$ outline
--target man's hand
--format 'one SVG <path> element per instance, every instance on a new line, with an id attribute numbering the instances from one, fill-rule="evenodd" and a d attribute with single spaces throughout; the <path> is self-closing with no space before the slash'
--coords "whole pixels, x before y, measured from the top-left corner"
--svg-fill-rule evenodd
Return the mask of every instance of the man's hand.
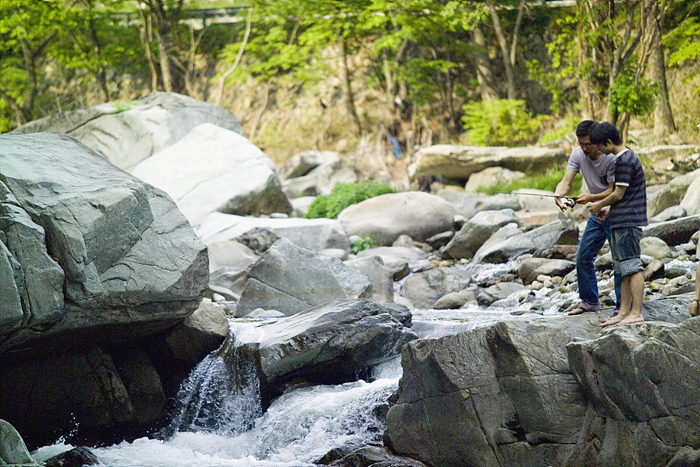
<path id="1" fill-rule="evenodd" d="M 610 206 L 605 206 L 601 208 L 596 216 L 600 221 L 604 220 L 608 217 L 610 210 Z"/>
<path id="2" fill-rule="evenodd" d="M 559 208 L 562 212 L 565 212 L 567 210 L 568 206 L 565 205 L 560 197 L 555 197 L 555 203 Z"/>
<path id="3" fill-rule="evenodd" d="M 602 209 L 601 202 L 597 202 L 590 204 L 588 207 L 589 212 L 594 215 L 597 215 L 601 210 Z"/>
<path id="4" fill-rule="evenodd" d="M 593 195 L 589 193 L 579 195 L 576 199 L 577 203 L 584 204 L 595 201 L 595 199 Z"/>

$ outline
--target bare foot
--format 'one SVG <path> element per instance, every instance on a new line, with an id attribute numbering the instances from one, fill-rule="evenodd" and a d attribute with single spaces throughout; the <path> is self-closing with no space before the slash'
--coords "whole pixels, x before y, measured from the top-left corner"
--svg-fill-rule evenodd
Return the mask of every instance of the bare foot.
<path id="1" fill-rule="evenodd" d="M 629 316 L 617 323 L 617 325 L 626 325 L 636 323 L 643 322 L 644 320 L 643 316 Z"/>
<path id="2" fill-rule="evenodd" d="M 568 312 L 569 315 L 576 315 L 581 314 L 588 311 L 580 307 L 578 307 Z"/>
<path id="3" fill-rule="evenodd" d="M 601 327 L 605 327 L 617 324 L 623 320 L 623 318 L 620 314 L 616 315 L 616 316 L 608 318 L 601 323 Z"/>

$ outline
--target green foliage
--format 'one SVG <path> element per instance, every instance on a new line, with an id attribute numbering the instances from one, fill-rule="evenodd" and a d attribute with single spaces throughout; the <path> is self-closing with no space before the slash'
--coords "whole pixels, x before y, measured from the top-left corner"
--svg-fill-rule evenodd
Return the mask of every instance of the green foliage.
<path id="1" fill-rule="evenodd" d="M 50 1 L 18 0 L 1 0 L 0 5 L 0 96 L 15 109 L 19 122 L 33 119 L 34 100 L 39 92 L 38 85 L 41 81 L 43 70 L 41 66 L 46 58 L 48 49 L 55 41 L 58 29 L 66 22 L 67 6 L 62 0 Z"/>
<path id="2" fill-rule="evenodd" d="M 352 243 L 351 250 L 351 254 L 356 254 L 361 251 L 368 249 L 376 248 L 378 246 L 373 240 L 370 234 L 364 234 L 360 240 L 356 240 Z"/>
<path id="3" fill-rule="evenodd" d="M 625 112 L 633 116 L 641 116 L 653 111 L 655 104 L 655 97 L 658 92 L 658 87 L 650 82 L 652 81 L 641 78 L 635 82 L 634 71 L 627 67 L 623 72 L 619 73 L 614 82 L 613 86 L 609 89 L 608 100 L 608 104 L 611 108 L 611 113 L 615 114 Z"/>
<path id="4" fill-rule="evenodd" d="M 690 17 L 685 21 L 671 34 L 663 40 L 667 46 L 675 47 L 675 51 L 670 55 L 668 65 L 671 66 L 678 66 L 693 61 L 697 62 L 700 57 L 700 20 L 696 17 Z M 687 76 L 686 81 L 700 75 L 700 71 L 696 67 L 694 71 Z M 695 90 L 700 92 L 700 87 Z"/>
<path id="5" fill-rule="evenodd" d="M 525 109 L 525 102 L 521 100 L 506 100 L 467 102 L 463 107 L 465 114 L 462 118 L 465 128 L 468 132 L 469 143 L 480 145 L 496 146 L 500 145 L 515 146 L 533 143 L 538 139 L 541 122 L 548 117 L 542 115 L 532 118 Z"/>
<path id="6" fill-rule="evenodd" d="M 552 100 L 550 108 L 555 115 L 559 115 L 573 108 L 577 96 L 571 89 L 569 84 L 570 78 L 576 75 L 575 63 L 577 54 L 574 37 L 576 20 L 574 16 L 569 15 L 558 19 L 554 23 L 555 32 L 554 40 L 546 45 L 550 60 L 548 65 L 543 64 L 539 59 L 533 59 L 526 61 L 529 79 L 535 81 L 551 94 Z"/>
<path id="7" fill-rule="evenodd" d="M 37 1 L 33 0 L 0 0 L 0 96 L 7 105 L 1 108 L 0 127 L 4 132 L 8 127 L 10 108 L 14 114 L 13 123 L 20 124 L 33 119 L 36 114 L 48 114 L 52 108 L 60 107 L 64 101 L 70 106 L 76 104 L 60 94 L 62 85 L 50 82 L 51 74 L 74 86 L 84 89 L 100 82 L 100 89 L 106 90 L 108 70 L 116 74 L 132 73 L 142 68 L 143 53 L 137 28 L 119 24 L 120 19 L 113 15 L 123 7 L 125 0 L 112 0 L 108 3 L 94 0 L 69 1 L 65 0 Z"/>
<path id="8" fill-rule="evenodd" d="M 119 113 L 127 111 L 131 109 L 133 105 L 133 101 L 116 101 L 112 102 L 112 104 L 115 109 L 117 113 Z"/>
<path id="9" fill-rule="evenodd" d="M 534 174 L 503 184 L 499 184 L 477 190 L 483 192 L 494 191 L 509 192 L 525 188 L 551 191 L 555 191 L 556 187 L 563 177 L 566 171 L 566 164 L 561 164 L 552 167 L 545 172 Z M 569 194 L 571 196 L 576 196 L 580 193 L 582 177 L 576 176 L 572 182 Z"/>
<path id="10" fill-rule="evenodd" d="M 318 218 L 323 217 L 332 219 L 337 218 L 341 211 L 349 206 L 373 197 L 396 192 L 393 188 L 387 185 L 370 180 L 356 184 L 346 183 L 336 183 L 330 194 L 318 196 L 312 203 L 309 208 L 306 218 Z"/>

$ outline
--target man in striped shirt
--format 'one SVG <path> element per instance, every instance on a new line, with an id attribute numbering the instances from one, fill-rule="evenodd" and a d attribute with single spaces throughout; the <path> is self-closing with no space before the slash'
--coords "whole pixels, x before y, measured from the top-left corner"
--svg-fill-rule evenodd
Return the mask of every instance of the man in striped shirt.
<path id="1" fill-rule="evenodd" d="M 614 262 L 615 272 L 622 276 L 620 313 L 603 321 L 602 326 L 631 324 L 643 321 L 642 304 L 644 293 L 644 283 L 640 241 L 642 237 L 642 227 L 648 225 L 645 174 L 639 158 L 630 150 L 623 145 L 618 131 L 612 124 L 605 122 L 597 126 L 591 134 L 590 141 L 597 145 L 602 152 L 615 154 L 615 188 L 612 193 L 603 199 L 588 206 L 591 214 L 597 215 L 604 206 L 611 206 L 609 214 L 611 231 L 611 250 Z"/>

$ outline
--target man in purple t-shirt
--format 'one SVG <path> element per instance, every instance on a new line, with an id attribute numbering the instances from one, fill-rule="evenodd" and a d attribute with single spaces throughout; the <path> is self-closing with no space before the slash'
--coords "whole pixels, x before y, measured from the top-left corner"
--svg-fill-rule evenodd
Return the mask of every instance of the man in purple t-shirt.
<path id="1" fill-rule="evenodd" d="M 555 190 L 555 203 L 564 212 L 567 208 L 560 198 L 568 193 L 572 182 L 578 173 L 582 174 L 590 193 L 580 195 L 576 199 L 577 203 L 585 204 L 603 199 L 612 192 L 615 168 L 613 154 L 605 154 L 599 151 L 597 146 L 590 142 L 590 135 L 597 123 L 590 120 L 584 120 L 576 127 L 576 136 L 580 145 L 571 152 L 565 174 Z M 606 240 L 610 241 L 611 234 L 609 221 L 602 216 L 598 217 L 591 215 L 588 220 L 576 254 L 576 267 L 581 303 L 568 314 L 574 315 L 589 311 L 596 311 L 602 308 L 599 297 L 594 261 Z M 621 276 L 615 274 L 616 309 L 619 309 L 621 294 L 620 290 Z"/>
<path id="2" fill-rule="evenodd" d="M 615 189 L 607 197 L 589 206 L 590 214 L 597 214 L 602 209 L 610 205 L 611 247 L 615 271 L 622 276 L 621 303 L 619 314 L 602 322 L 602 326 L 631 324 L 643 321 L 642 310 L 642 303 L 644 295 L 644 281 L 640 242 L 642 235 L 642 227 L 648 225 L 645 174 L 639 158 L 630 150 L 623 145 L 618 131 L 612 124 L 605 122 L 597 126 L 591 134 L 590 140 L 604 152 L 611 152 L 615 154 Z"/>

